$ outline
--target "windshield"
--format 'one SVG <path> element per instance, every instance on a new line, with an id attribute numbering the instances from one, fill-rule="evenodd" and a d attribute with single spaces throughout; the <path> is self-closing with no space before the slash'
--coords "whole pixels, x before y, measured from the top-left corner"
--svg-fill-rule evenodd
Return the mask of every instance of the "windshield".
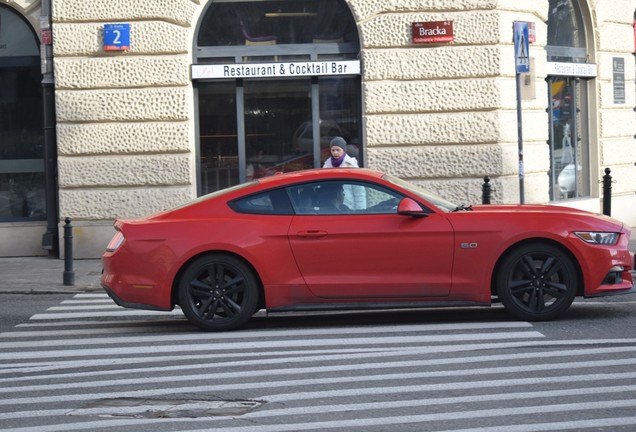
<path id="1" fill-rule="evenodd" d="M 441 210 L 447 212 L 455 211 L 458 207 L 457 205 L 445 200 L 442 198 L 431 193 L 415 184 L 387 174 L 382 177 L 388 181 L 397 185 L 398 186 L 411 192 L 422 198 L 428 202 L 434 205 Z"/>

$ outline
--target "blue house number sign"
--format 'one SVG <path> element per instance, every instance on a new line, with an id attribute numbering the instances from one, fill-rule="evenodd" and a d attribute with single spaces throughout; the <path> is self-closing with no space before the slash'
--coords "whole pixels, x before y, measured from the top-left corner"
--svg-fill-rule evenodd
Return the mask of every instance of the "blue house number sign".
<path id="1" fill-rule="evenodd" d="M 130 24 L 104 24 L 104 32 L 103 49 L 106 51 L 128 51 L 130 48 Z"/>

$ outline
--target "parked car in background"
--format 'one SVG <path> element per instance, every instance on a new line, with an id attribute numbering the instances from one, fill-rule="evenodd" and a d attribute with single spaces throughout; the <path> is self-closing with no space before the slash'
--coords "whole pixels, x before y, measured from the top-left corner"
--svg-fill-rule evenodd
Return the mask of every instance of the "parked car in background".
<path id="1" fill-rule="evenodd" d="M 591 297 L 633 292 L 634 255 L 628 250 L 630 228 L 610 217 L 568 208 L 545 205 L 488 205 L 466 206 L 448 202 L 408 182 L 369 169 L 315 169 L 267 177 L 206 195 L 177 208 L 137 219 L 115 221 L 115 234 L 103 255 L 102 285 L 119 306 L 170 311 L 178 304 L 191 323 L 205 330 L 228 330 L 244 325 L 257 310 L 264 308 L 272 312 L 292 311 L 465 306 L 487 306 L 500 301 L 514 317 L 524 320 L 552 320 L 567 311 L 575 296 Z M 363 208 L 347 208 L 342 197 L 353 187 L 366 196 Z"/>

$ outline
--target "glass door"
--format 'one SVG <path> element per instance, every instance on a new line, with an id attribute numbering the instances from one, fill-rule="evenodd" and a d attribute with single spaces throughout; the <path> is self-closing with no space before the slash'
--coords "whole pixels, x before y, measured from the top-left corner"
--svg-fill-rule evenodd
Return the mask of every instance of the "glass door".
<path id="1" fill-rule="evenodd" d="M 347 151 L 362 166 L 363 147 L 360 138 L 359 77 L 305 78 L 221 81 L 198 82 L 200 138 L 199 151 L 199 194 L 205 194 L 247 181 L 279 173 L 320 167 L 329 156 L 329 143 L 334 136 L 341 136 L 348 142 Z"/>
<path id="2" fill-rule="evenodd" d="M 245 145 L 246 162 L 245 179 L 249 180 L 282 172 L 296 171 L 313 167 L 312 111 L 311 78 L 303 79 L 267 80 L 245 80 L 243 85 L 244 103 Z"/>
<path id="3" fill-rule="evenodd" d="M 199 194 L 204 195 L 239 183 L 238 141 L 236 86 L 234 81 L 218 81 L 216 82 L 207 82 L 198 86 L 199 100 L 199 131 L 200 135 L 199 154 Z"/>
<path id="4" fill-rule="evenodd" d="M 361 106 L 358 98 L 360 81 L 358 77 L 322 77 L 318 78 L 320 99 L 321 138 L 320 142 L 321 152 L 320 156 L 321 164 L 330 156 L 329 143 L 333 136 L 341 136 L 347 143 L 347 154 L 357 159 L 359 167 L 363 167 L 363 148 L 361 138 Z"/>

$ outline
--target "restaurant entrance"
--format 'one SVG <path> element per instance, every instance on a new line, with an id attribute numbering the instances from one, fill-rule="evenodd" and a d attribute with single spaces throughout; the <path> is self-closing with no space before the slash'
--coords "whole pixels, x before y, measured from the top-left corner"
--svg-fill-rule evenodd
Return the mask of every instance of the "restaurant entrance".
<path id="1" fill-rule="evenodd" d="M 349 145 L 348 152 L 363 166 L 364 150 L 361 135 L 361 104 L 359 44 L 351 13 L 340 0 L 309 1 L 277 0 L 273 1 L 217 1 L 210 4 L 199 26 L 197 57 L 192 73 L 198 103 L 199 141 L 198 194 L 205 194 L 259 177 L 321 166 L 328 155 L 329 141 L 335 136 L 343 136 Z M 315 24 L 333 16 L 335 10 L 339 18 L 326 29 L 331 34 L 319 34 Z M 254 29 L 260 29 L 257 37 Z"/>

